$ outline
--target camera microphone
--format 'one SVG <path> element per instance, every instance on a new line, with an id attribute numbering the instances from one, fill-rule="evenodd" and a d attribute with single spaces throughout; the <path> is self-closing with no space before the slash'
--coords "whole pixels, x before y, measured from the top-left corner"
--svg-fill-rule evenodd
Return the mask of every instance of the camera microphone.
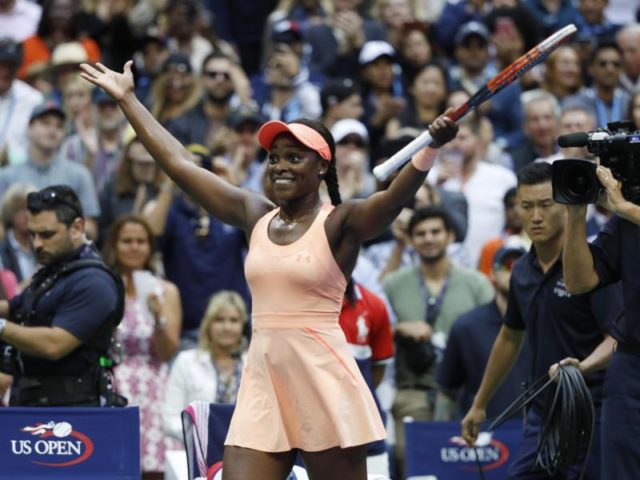
<path id="1" fill-rule="evenodd" d="M 598 131 L 590 133 L 580 132 L 562 135 L 558 137 L 557 142 L 561 148 L 578 147 L 582 147 L 587 146 L 589 142 L 596 141 L 604 141 L 609 135 L 605 132 Z"/>

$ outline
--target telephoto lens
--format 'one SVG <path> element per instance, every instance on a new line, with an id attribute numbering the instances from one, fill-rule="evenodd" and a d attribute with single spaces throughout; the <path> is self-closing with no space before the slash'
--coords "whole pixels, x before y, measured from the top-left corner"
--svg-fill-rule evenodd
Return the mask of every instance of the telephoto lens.
<path id="1" fill-rule="evenodd" d="M 556 203 L 574 205 L 594 203 L 597 201 L 601 190 L 601 186 L 596 174 L 596 164 L 590 160 L 578 159 L 565 159 L 561 160 L 557 160 L 553 163 L 552 174 L 552 180 L 553 198 Z"/>

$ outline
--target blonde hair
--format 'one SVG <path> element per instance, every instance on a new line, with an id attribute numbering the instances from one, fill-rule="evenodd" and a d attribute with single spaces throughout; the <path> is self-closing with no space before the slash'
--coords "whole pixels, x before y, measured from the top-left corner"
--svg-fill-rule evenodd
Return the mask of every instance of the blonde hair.
<path id="1" fill-rule="evenodd" d="M 2 222 L 5 228 L 11 228 L 11 219 L 16 212 L 27 207 L 27 194 L 38 190 L 33 185 L 22 183 L 17 183 L 10 186 L 3 195 L 0 207 Z"/>
<path id="2" fill-rule="evenodd" d="M 190 90 L 183 102 L 178 106 L 174 108 L 170 115 L 168 115 L 167 108 L 167 100 L 166 87 L 167 71 L 157 77 L 152 83 L 150 95 L 152 100 L 152 107 L 151 112 L 154 117 L 162 123 L 178 117 L 182 115 L 195 106 L 201 98 L 201 91 L 197 80 L 193 72 L 188 74 L 191 78 L 191 83 Z"/>
<path id="3" fill-rule="evenodd" d="M 245 302 L 237 292 L 229 290 L 223 290 L 213 295 L 209 301 L 207 308 L 205 312 L 199 329 L 198 342 L 198 348 L 208 352 L 212 352 L 211 340 L 209 334 L 209 329 L 215 318 L 223 308 L 230 307 L 237 310 L 244 323 L 247 319 L 247 311 Z"/>

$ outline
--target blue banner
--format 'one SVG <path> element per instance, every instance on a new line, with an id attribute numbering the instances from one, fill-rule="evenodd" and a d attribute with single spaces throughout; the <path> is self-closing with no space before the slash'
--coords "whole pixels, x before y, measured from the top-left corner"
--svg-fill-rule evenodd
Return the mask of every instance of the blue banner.
<path id="1" fill-rule="evenodd" d="M 43 479 L 66 480 L 140 480 L 140 440 L 138 407 L 124 408 L 0 408 L 0 480 L 39 480 Z"/>
<path id="2" fill-rule="evenodd" d="M 446 480 L 450 479 L 461 480 L 476 480 L 480 478 L 477 457 L 481 466 L 485 480 L 502 480 L 507 477 L 507 470 L 522 440 L 522 420 L 512 420 L 503 425 L 491 435 L 482 433 L 479 442 L 482 446 L 469 447 L 460 436 L 460 424 L 456 422 L 429 422 L 415 421 L 405 423 L 406 451 L 406 471 L 408 480 Z"/>

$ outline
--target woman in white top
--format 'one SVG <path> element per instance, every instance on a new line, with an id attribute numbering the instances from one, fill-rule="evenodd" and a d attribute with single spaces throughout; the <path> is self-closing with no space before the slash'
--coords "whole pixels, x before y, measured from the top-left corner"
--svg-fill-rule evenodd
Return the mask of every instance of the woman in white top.
<path id="1" fill-rule="evenodd" d="M 177 357 L 170 372 L 163 411 L 163 419 L 165 431 L 170 436 L 182 441 L 181 411 L 193 401 L 200 400 L 212 403 L 235 403 L 246 349 L 246 343 L 243 332 L 247 317 L 246 306 L 240 295 L 232 291 L 221 291 L 211 298 L 200 326 L 198 344 L 197 348 L 181 352 Z"/>

